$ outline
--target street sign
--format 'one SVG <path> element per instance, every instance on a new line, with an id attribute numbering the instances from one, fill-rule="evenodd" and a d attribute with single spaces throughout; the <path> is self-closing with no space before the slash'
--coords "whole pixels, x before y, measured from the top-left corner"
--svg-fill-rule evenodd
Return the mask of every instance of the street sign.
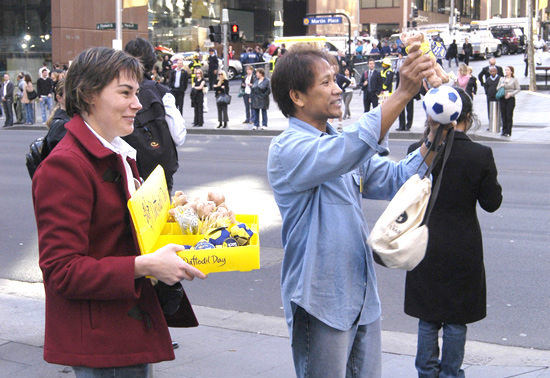
<path id="1" fill-rule="evenodd" d="M 341 24 L 342 22 L 342 17 L 305 17 L 307 18 L 303 18 L 303 24 L 307 26 L 310 25 L 320 25 L 337 24 Z"/>
<path id="2" fill-rule="evenodd" d="M 104 23 L 100 23 L 96 24 L 96 30 L 114 30 L 116 27 L 116 23 L 113 23 L 108 22 Z M 134 30 L 138 30 L 138 24 L 134 23 L 122 23 L 122 27 L 123 29 Z"/>

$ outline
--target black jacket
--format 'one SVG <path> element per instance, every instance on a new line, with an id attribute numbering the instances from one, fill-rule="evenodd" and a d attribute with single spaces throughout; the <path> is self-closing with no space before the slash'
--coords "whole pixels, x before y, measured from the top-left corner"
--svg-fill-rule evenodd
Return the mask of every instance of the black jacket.
<path id="1" fill-rule="evenodd" d="M 467 324 L 483 319 L 486 315 L 486 287 L 483 254 L 482 237 L 476 211 L 477 203 L 486 211 L 493 212 L 500 207 L 502 200 L 502 189 L 497 179 L 497 170 L 491 148 L 474 142 L 464 132 L 456 132 L 451 152 L 447 162 L 439 193 L 428 223 L 429 239 L 425 258 L 416 268 L 407 273 L 405 292 L 405 314 L 431 322 L 443 322 L 457 324 Z M 440 164 L 433 171 L 434 181 L 440 172 Z"/>
<path id="2" fill-rule="evenodd" d="M 372 74 L 371 81 L 371 93 L 378 95 L 380 94 L 382 90 L 382 86 L 383 82 L 381 77 L 380 72 L 375 69 Z M 367 82 L 368 68 L 363 74 L 359 83 L 360 88 L 366 93 L 368 87 Z"/>
<path id="3" fill-rule="evenodd" d="M 489 68 L 490 70 L 490 66 L 485 66 L 482 70 L 478 75 L 478 79 L 480 82 L 481 86 L 485 86 L 485 83 L 487 79 L 490 75 Z M 504 73 L 502 67 L 498 66 L 494 66 L 497 68 L 497 73 L 500 77 L 504 77 Z"/>
<path id="4" fill-rule="evenodd" d="M 43 148 L 42 153 L 43 158 L 45 158 L 61 140 L 66 134 L 65 124 L 70 121 L 71 118 L 67 115 L 66 111 L 58 107 L 53 116 L 52 120 L 50 124 L 48 133 L 46 135 Z"/>
<path id="5" fill-rule="evenodd" d="M 172 70 L 170 74 L 169 87 L 171 91 L 185 92 L 187 88 L 188 84 L 188 74 L 182 67 L 180 78 L 180 83 L 179 88 L 175 88 L 175 82 L 176 78 L 177 70 Z"/>

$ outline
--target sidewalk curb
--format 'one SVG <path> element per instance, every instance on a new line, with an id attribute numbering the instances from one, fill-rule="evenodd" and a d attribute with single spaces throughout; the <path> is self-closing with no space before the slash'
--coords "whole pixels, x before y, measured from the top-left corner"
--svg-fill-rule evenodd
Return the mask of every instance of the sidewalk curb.
<path id="1" fill-rule="evenodd" d="M 288 329 L 284 318 L 231 310 L 226 310 L 200 306 L 192 306 L 202 326 L 276 337 L 288 339 Z M 476 366 L 525 367 L 550 367 L 550 351 L 493 344 L 474 341 L 467 341 L 466 348 L 465 364 Z M 0 295 L 8 295 L 16 302 L 21 302 L 21 308 L 27 309 L 39 304 L 43 307 L 44 292 L 42 283 L 29 283 L 4 279 L 0 279 Z M 416 353 L 416 335 L 398 332 L 382 331 L 382 349 L 384 353 L 414 357 Z M 5 334 L 1 337 L 6 340 L 20 340 L 22 332 L 20 328 L 14 328 L 11 339 Z M 39 316 L 43 316 L 43 308 L 39 311 L 34 311 Z M 43 318 L 39 321 L 43 325 Z"/>

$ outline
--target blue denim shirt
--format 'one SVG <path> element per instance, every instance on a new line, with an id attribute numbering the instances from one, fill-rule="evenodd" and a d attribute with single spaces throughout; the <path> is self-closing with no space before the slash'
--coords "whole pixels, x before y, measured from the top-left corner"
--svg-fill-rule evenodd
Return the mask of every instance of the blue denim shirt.
<path id="1" fill-rule="evenodd" d="M 390 200 L 404 182 L 417 171 L 422 159 L 419 149 L 397 163 L 379 155 L 388 153 L 387 149 L 378 144 L 382 114 L 379 107 L 362 116 L 357 123 L 345 128 L 343 133 L 338 133 L 327 123 L 327 133 L 321 132 L 312 126 L 294 117 L 289 118 L 289 127 L 271 142 L 268 157 L 268 177 L 282 217 L 282 241 L 285 252 L 282 267 L 281 287 L 285 314 L 291 336 L 293 315 L 297 304 L 309 313 L 333 328 L 347 331 L 358 319 L 360 324 L 369 324 L 379 318 L 381 312 L 371 249 L 367 246 L 368 227 L 362 211 L 362 198 L 383 199 Z M 424 174 L 426 168 L 424 164 L 418 173 Z"/>

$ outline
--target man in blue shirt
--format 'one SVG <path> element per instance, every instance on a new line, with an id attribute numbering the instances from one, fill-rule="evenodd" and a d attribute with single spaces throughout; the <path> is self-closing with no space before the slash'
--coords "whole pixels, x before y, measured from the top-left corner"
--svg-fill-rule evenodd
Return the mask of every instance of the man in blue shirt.
<path id="1" fill-rule="evenodd" d="M 268 155 L 268 177 L 282 217 L 282 241 L 285 254 L 282 266 L 281 286 L 285 315 L 289 329 L 297 377 L 333 378 L 356 377 L 380 378 L 381 374 L 381 345 L 380 306 L 371 249 L 367 246 L 368 228 L 362 211 L 362 198 L 391 199 L 405 181 L 416 172 L 427 150 L 425 144 L 398 163 L 380 156 L 388 151 L 382 144 L 388 130 L 407 103 L 418 91 L 423 77 L 433 74 L 431 61 L 418 50 L 419 45 L 414 46 L 401 67 L 401 85 L 382 106 L 362 115 L 357 122 L 338 133 L 326 120 L 342 116 L 341 90 L 335 82 L 334 59 L 331 55 L 304 44 L 294 46 L 280 59 L 271 79 L 273 96 L 283 114 L 289 118 L 289 127 L 272 141 Z M 438 124 L 433 124 L 429 137 L 432 142 Z M 418 173 L 423 174 L 428 166 L 422 165 Z"/>

